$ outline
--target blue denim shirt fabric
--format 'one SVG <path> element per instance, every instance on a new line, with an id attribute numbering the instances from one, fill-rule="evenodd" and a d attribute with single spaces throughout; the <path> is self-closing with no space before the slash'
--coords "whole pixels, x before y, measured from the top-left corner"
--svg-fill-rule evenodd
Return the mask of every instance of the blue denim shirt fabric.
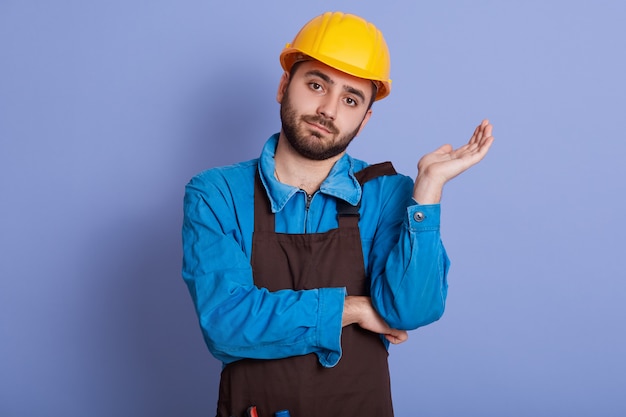
<path id="1" fill-rule="evenodd" d="M 211 353 L 225 364 L 244 358 L 271 359 L 315 353 L 324 367 L 334 366 L 341 358 L 341 326 L 345 288 L 322 288 L 302 291 L 284 290 L 273 292 L 255 286 L 250 264 L 254 223 L 254 177 L 258 166 L 275 215 L 276 233 L 322 233 L 337 227 L 336 197 L 355 205 L 362 198 L 359 223 L 366 273 L 370 277 L 372 303 L 384 320 L 393 328 L 411 330 L 440 319 L 445 307 L 449 261 L 440 238 L 440 205 L 418 205 L 412 198 L 413 180 L 403 175 L 381 177 L 366 183 L 362 189 L 353 174 L 368 165 L 345 154 L 335 165 L 306 208 L 307 194 L 302 190 L 279 182 L 274 175 L 274 154 L 279 137 L 276 133 L 266 143 L 259 159 L 204 171 L 190 180 L 185 189 L 183 230 L 183 276 L 194 302 L 205 341 Z"/>

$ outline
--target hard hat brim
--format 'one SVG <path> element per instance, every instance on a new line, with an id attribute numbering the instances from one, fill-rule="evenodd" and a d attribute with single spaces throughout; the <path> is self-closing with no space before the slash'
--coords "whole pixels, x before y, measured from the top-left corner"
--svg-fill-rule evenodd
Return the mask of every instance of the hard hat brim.
<path id="1" fill-rule="evenodd" d="M 377 87 L 377 93 L 374 101 L 382 99 L 389 95 L 391 88 L 391 79 L 382 79 L 362 69 L 334 59 L 332 57 L 322 56 L 312 57 L 297 49 L 292 47 L 288 44 L 283 50 L 280 55 L 281 66 L 286 72 L 290 72 L 293 65 L 297 62 L 308 60 L 316 60 L 325 64 L 337 70 L 358 78 L 369 80 L 375 83 Z"/>

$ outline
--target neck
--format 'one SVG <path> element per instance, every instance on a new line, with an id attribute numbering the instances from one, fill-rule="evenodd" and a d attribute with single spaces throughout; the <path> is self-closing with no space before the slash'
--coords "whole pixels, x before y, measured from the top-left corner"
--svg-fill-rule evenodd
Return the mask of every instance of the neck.
<path id="1" fill-rule="evenodd" d="M 343 153 L 332 158 L 320 161 L 308 159 L 297 153 L 291 146 L 288 141 L 281 132 L 275 154 L 275 175 L 280 182 L 302 189 L 309 194 L 313 194 L 318 190 L 337 160 L 343 156 Z"/>

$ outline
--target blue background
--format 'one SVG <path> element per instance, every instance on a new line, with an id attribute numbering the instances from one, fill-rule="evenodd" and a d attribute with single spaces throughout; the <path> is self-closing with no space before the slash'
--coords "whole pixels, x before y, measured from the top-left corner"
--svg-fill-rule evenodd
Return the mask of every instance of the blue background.
<path id="1" fill-rule="evenodd" d="M 392 54 L 393 94 L 374 106 L 374 117 L 350 149 L 354 156 L 374 162 L 391 159 L 400 171 L 414 177 L 419 157 L 444 143 L 463 144 L 483 117 L 492 120 L 496 142 L 485 161 L 448 185 L 444 193 L 442 235 L 452 261 L 448 310 L 440 322 L 411 333 L 408 343 L 390 348 L 393 388 L 397 416 L 626 416 L 626 353 L 625 212 L 626 8 L 624 1 L 325 1 L 298 3 L 291 1 L 30 1 L 2 0 L 0 12 L 0 416 L 60 416 L 207 416 L 214 412 L 220 366 L 206 351 L 188 293 L 180 276 L 180 234 L 183 188 L 190 177 L 203 169 L 256 157 L 266 138 L 280 128 L 275 93 L 281 72 L 277 54 L 307 20 L 329 9 L 357 13 L 374 22 L 384 33 Z"/>

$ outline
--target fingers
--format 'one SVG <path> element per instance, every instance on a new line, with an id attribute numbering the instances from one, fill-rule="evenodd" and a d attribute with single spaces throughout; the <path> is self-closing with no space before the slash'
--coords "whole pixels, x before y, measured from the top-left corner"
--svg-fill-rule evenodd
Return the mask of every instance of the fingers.
<path id="1" fill-rule="evenodd" d="M 481 124 L 483 128 L 479 139 L 477 143 L 478 149 L 476 150 L 484 156 L 492 144 L 494 139 L 492 135 L 493 126 L 489 122 L 486 118 Z"/>
<path id="2" fill-rule="evenodd" d="M 462 160 L 467 166 L 464 168 L 466 169 L 482 160 L 487 153 L 494 139 L 492 135 L 491 135 L 493 127 L 486 118 L 476 127 L 474 132 L 468 143 L 452 151 L 451 155 L 452 159 Z"/>
<path id="3" fill-rule="evenodd" d="M 486 118 L 475 128 L 472 136 L 469 141 L 468 144 L 478 144 L 483 142 L 486 138 L 490 137 L 493 127 Z"/>
<path id="4" fill-rule="evenodd" d="M 390 343 L 395 344 L 399 344 L 404 342 L 408 340 L 408 332 L 403 330 L 398 330 L 392 329 L 393 333 L 387 334 L 385 334 L 385 337 Z"/>
<path id="5" fill-rule="evenodd" d="M 468 143 L 468 144 L 472 144 L 476 143 L 479 139 L 480 134 L 481 136 L 482 127 L 482 123 L 476 127 Z"/>

